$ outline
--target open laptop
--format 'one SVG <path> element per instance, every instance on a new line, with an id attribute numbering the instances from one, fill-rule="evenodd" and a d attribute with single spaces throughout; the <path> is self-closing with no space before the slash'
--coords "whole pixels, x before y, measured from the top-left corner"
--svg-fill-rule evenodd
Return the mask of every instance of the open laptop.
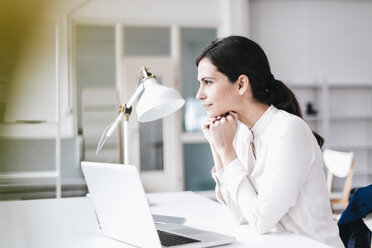
<path id="1" fill-rule="evenodd" d="M 135 166 L 118 164 L 113 164 L 93 162 L 81 162 L 82 168 L 93 202 L 96 212 L 99 224 L 106 236 L 137 247 L 148 248 L 173 247 L 208 247 L 221 245 L 231 243 L 235 241 L 234 237 L 201 230 L 174 223 L 154 223 L 139 175 Z"/>

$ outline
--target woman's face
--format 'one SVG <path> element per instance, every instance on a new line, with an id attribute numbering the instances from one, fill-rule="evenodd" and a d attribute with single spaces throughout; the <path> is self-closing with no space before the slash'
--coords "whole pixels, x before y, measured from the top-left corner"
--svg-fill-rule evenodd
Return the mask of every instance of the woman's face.
<path id="1" fill-rule="evenodd" d="M 216 66 L 214 66 L 208 58 L 203 58 L 200 62 L 198 66 L 198 81 L 200 82 L 200 86 L 196 96 L 197 99 L 202 101 L 203 106 L 206 112 L 208 117 L 214 117 L 225 114 L 229 111 L 234 111 L 233 107 L 237 97 L 237 87 L 235 83 L 231 83 L 227 77 L 227 76 L 217 70 Z"/>

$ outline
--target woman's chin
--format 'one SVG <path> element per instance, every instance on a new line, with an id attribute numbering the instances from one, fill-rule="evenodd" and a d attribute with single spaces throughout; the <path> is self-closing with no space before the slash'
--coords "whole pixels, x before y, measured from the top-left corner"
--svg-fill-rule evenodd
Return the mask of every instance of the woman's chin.
<path id="1" fill-rule="evenodd" d="M 225 115 L 228 111 L 223 112 L 219 111 L 218 112 L 216 111 L 208 111 L 207 113 L 207 117 L 209 118 L 213 118 L 219 116 Z"/>
<path id="2" fill-rule="evenodd" d="M 214 113 L 208 112 L 207 111 L 207 116 L 208 118 L 212 118 L 216 116 L 212 114 Z"/>
<path id="3" fill-rule="evenodd" d="M 207 111 L 207 117 L 209 118 L 213 118 L 218 116 L 218 114 L 214 111 Z"/>

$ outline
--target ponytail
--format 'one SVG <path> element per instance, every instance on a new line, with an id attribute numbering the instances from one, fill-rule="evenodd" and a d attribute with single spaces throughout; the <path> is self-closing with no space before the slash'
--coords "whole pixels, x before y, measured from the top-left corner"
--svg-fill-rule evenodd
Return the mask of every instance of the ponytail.
<path id="1" fill-rule="evenodd" d="M 209 59 L 217 68 L 221 73 L 225 74 L 232 83 L 236 82 L 239 76 L 243 74 L 248 77 L 252 91 L 253 97 L 259 102 L 270 105 L 273 105 L 277 108 L 303 118 L 300 106 L 293 92 L 282 82 L 275 79 L 271 73 L 268 60 L 263 50 L 258 44 L 251 40 L 241 36 L 230 36 L 223 39 L 218 39 L 214 41 L 200 54 L 196 60 L 197 67 L 200 61 L 205 57 Z M 320 147 L 322 147 L 324 140 L 318 133 L 312 132 L 317 140 Z"/>
<path id="2" fill-rule="evenodd" d="M 269 96 L 267 104 L 268 103 L 269 105 L 273 104 L 276 108 L 284 110 L 289 113 L 293 114 L 303 119 L 302 112 L 299 104 L 294 93 L 282 82 L 278 80 L 273 79 L 271 86 L 271 88 L 267 91 Z M 317 132 L 313 131 L 312 131 L 321 149 L 323 145 L 324 144 L 324 140 Z"/>

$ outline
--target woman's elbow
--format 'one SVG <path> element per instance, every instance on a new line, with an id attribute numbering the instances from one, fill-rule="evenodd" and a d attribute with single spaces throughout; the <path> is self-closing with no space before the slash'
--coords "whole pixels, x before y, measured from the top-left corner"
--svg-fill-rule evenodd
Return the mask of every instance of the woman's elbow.
<path id="1" fill-rule="evenodd" d="M 268 233 L 271 229 L 273 227 L 269 227 L 262 224 L 257 225 L 255 227 L 256 231 L 260 234 L 264 234 Z"/>
<path id="2" fill-rule="evenodd" d="M 265 234 L 270 233 L 271 228 L 260 228 L 256 231 L 260 234 Z"/>
<path id="3" fill-rule="evenodd" d="M 258 234 L 265 234 L 270 232 L 275 225 L 275 223 L 273 223 L 270 221 L 269 221 L 262 219 L 257 219 L 257 218 L 253 221 L 252 226 Z"/>

